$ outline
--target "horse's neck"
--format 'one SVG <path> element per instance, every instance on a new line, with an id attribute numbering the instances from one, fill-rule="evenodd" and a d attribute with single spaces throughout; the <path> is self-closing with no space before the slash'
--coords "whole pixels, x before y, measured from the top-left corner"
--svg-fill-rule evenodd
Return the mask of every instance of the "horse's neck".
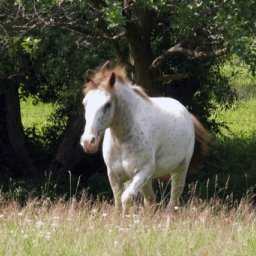
<path id="1" fill-rule="evenodd" d="M 111 128 L 112 134 L 113 135 L 120 139 L 124 139 L 124 141 L 127 136 L 128 137 L 132 136 L 133 130 L 133 129 L 138 123 L 136 120 L 141 111 L 142 113 L 145 112 L 147 102 L 132 90 L 131 88 L 123 86 L 124 87 L 119 88 L 119 89 L 115 96 L 116 96 L 116 111 L 113 123 Z"/>

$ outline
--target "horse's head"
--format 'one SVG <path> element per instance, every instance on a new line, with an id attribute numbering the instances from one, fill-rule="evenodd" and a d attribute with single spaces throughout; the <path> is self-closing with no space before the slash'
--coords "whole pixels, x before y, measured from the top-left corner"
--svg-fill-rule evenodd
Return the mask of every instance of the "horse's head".
<path id="1" fill-rule="evenodd" d="M 113 94 L 114 86 L 116 82 L 116 76 L 115 72 L 105 71 L 103 69 L 100 71 L 98 70 L 96 74 L 93 74 L 93 78 L 86 83 L 86 93 L 83 102 L 84 107 L 85 111 L 85 115 L 86 123 L 85 128 L 80 140 L 80 143 L 86 153 L 95 153 L 98 149 L 101 140 L 104 134 L 105 129 L 111 126 L 114 117 L 115 107 L 115 102 L 113 99 Z"/>

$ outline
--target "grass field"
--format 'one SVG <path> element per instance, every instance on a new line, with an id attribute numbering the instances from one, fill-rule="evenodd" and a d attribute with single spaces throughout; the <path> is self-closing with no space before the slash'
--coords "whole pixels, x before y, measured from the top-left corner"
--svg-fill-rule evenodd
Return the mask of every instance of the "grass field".
<path id="1" fill-rule="evenodd" d="M 29 202 L 26 207 L 20 208 L 14 203 L 1 204 L 0 211 L 0 225 L 1 229 L 0 250 L 0 255 L 62 255 L 89 255 L 129 256 L 138 255 L 157 256 L 182 255 L 243 256 L 256 255 L 256 214 L 247 202 L 242 202 L 239 206 L 228 211 L 216 201 L 210 205 L 191 201 L 184 207 L 179 209 L 170 226 L 166 228 L 166 213 L 162 210 L 155 213 L 151 211 L 145 212 L 141 210 L 122 217 L 119 213 L 115 212 L 112 206 L 102 203 L 92 203 L 83 200 L 79 202 L 73 201 L 66 203 L 59 202 L 52 204 L 48 200 L 40 201 L 34 200 Z"/>
<path id="2" fill-rule="evenodd" d="M 80 201 L 72 200 L 65 202 L 56 198 L 56 203 L 46 198 L 42 199 L 31 199 L 24 207 L 20 207 L 15 201 L 5 201 L 0 192 L 0 255 L 98 255 L 113 256 L 118 255 L 131 256 L 135 255 L 158 256 L 173 255 L 178 256 L 188 255 L 231 256 L 256 256 L 256 213 L 248 198 L 241 200 L 240 203 L 225 195 L 225 200 L 216 198 L 204 202 L 193 195 L 184 206 L 180 207 L 169 228 L 166 228 L 166 214 L 164 210 L 154 212 L 150 211 L 136 210 L 123 217 L 114 211 L 113 205 L 100 202 L 91 203 L 87 198 Z M 245 186 L 241 179 L 246 174 L 251 183 L 255 185 L 256 161 L 255 155 L 256 149 L 256 126 L 256 82 L 248 75 L 247 70 L 239 67 L 235 69 L 241 73 L 231 81 L 237 90 L 240 98 L 231 109 L 225 111 L 220 109 L 216 115 L 217 121 L 225 121 L 229 126 L 229 130 L 222 128 L 223 136 L 218 137 L 219 149 L 213 162 L 209 168 L 213 173 L 218 172 L 223 174 L 232 172 L 230 179 L 235 189 Z M 35 124 L 40 127 L 47 122 L 47 117 L 52 110 L 52 105 L 41 105 L 31 108 L 31 101 L 22 104 L 22 114 L 24 126 L 28 127 Z M 232 70 L 227 66 L 225 72 L 231 74 Z"/>
<path id="3" fill-rule="evenodd" d="M 223 68 L 223 72 L 224 72 L 231 77 L 230 81 L 233 87 L 236 91 L 238 96 L 238 100 L 230 109 L 226 110 L 222 110 L 218 111 L 217 116 L 217 121 L 224 122 L 228 125 L 230 131 L 223 129 L 222 132 L 226 135 L 238 137 L 249 136 L 255 135 L 256 129 L 256 117 L 255 113 L 256 109 L 256 77 L 252 77 L 248 70 L 242 66 L 233 66 L 227 65 Z M 232 73 L 236 74 L 232 78 Z"/>
<path id="4" fill-rule="evenodd" d="M 225 110 L 219 109 L 216 114 L 216 120 L 219 122 L 224 122 L 229 128 L 221 128 L 222 136 L 218 135 L 217 140 L 218 144 L 212 158 L 209 163 L 207 173 L 208 178 L 210 178 L 214 187 L 215 186 L 214 181 L 216 175 L 218 175 L 219 182 L 222 187 L 226 186 L 227 179 L 229 182 L 228 187 L 226 192 L 234 194 L 236 198 L 239 197 L 246 192 L 246 190 L 252 187 L 256 188 L 256 113 L 256 78 L 251 76 L 247 69 L 242 66 L 234 66 L 226 65 L 223 70 L 228 75 L 235 73 L 237 74 L 230 79 L 233 88 L 237 91 L 238 99 L 230 109 Z"/>

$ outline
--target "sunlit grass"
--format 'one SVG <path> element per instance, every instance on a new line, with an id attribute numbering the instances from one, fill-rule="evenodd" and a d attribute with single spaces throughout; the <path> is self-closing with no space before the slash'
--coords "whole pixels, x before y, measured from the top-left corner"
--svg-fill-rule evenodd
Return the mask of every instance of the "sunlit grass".
<path id="1" fill-rule="evenodd" d="M 256 159 L 255 155 L 256 149 L 256 79 L 248 70 L 248 67 L 234 62 L 232 67 L 230 64 L 225 65 L 223 71 L 227 75 L 231 75 L 233 70 L 239 72 L 231 78 L 231 85 L 237 92 L 238 98 L 231 108 L 227 109 L 219 108 L 214 115 L 216 121 L 226 125 L 220 128 L 221 133 L 217 134 L 216 145 L 213 150 L 212 158 L 208 165 L 207 175 L 206 179 L 211 179 L 212 183 L 217 174 L 223 186 L 228 178 L 229 181 L 228 191 L 233 193 L 237 197 L 241 197 L 249 188 L 253 187 L 255 192 L 256 166 Z"/>
<path id="2" fill-rule="evenodd" d="M 225 123 L 228 129 L 222 129 L 221 132 L 227 136 L 250 137 L 256 133 L 256 117 L 255 113 L 256 109 L 256 77 L 252 76 L 252 75 L 247 66 L 235 59 L 230 63 L 228 63 L 223 67 L 222 72 L 227 76 L 228 76 L 233 89 L 237 92 L 238 99 L 230 109 L 224 110 L 220 108 L 216 113 L 216 121 Z"/>
<path id="3" fill-rule="evenodd" d="M 33 104 L 33 100 L 30 96 L 29 98 L 26 98 L 26 100 L 21 100 L 21 115 L 23 126 L 26 128 L 31 127 L 35 127 L 39 130 L 43 127 L 48 125 L 49 123 L 49 119 L 48 121 L 49 116 L 53 113 L 54 109 L 53 105 L 49 104 L 45 104 L 40 102 Z"/>
<path id="4" fill-rule="evenodd" d="M 245 64 L 241 63 L 237 60 L 233 60 L 231 63 L 227 62 L 222 69 L 222 71 L 225 75 L 229 77 L 229 80 L 232 86 L 236 91 L 238 95 L 239 99 L 249 99 L 255 97 L 256 97 L 256 77 L 253 76 L 249 69 Z"/>
<path id="5" fill-rule="evenodd" d="M 169 228 L 166 227 L 166 214 L 163 210 L 155 212 L 139 210 L 123 216 L 114 210 L 113 206 L 105 203 L 94 203 L 84 200 L 78 202 L 74 200 L 67 203 L 59 202 L 52 204 L 48 200 L 43 201 L 31 200 L 23 209 L 13 202 L 2 204 L 0 208 L 0 225 L 1 229 L 0 250 L 0 255 L 112 255 L 188 255 L 242 255 L 256 255 L 256 215 L 248 202 L 243 202 L 235 208 L 228 211 L 216 201 L 211 204 L 200 203 L 195 200 L 180 208 Z"/>
<path id="6" fill-rule="evenodd" d="M 224 122 L 228 127 L 228 129 L 222 129 L 222 133 L 226 135 L 242 137 L 251 137 L 254 133 L 256 137 L 256 98 L 249 98 L 251 99 L 244 100 L 244 99 L 237 102 L 229 109 L 227 110 L 219 110 L 216 117 L 216 120 L 220 122 Z"/>

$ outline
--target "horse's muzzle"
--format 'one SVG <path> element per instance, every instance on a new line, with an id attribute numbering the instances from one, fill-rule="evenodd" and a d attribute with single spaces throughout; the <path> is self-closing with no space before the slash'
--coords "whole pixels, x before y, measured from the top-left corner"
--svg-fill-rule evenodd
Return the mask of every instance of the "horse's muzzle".
<path id="1" fill-rule="evenodd" d="M 99 140 L 94 136 L 90 136 L 89 138 L 85 139 L 84 140 L 82 136 L 81 139 L 80 143 L 86 153 L 96 153 L 98 150 L 99 144 Z"/>

